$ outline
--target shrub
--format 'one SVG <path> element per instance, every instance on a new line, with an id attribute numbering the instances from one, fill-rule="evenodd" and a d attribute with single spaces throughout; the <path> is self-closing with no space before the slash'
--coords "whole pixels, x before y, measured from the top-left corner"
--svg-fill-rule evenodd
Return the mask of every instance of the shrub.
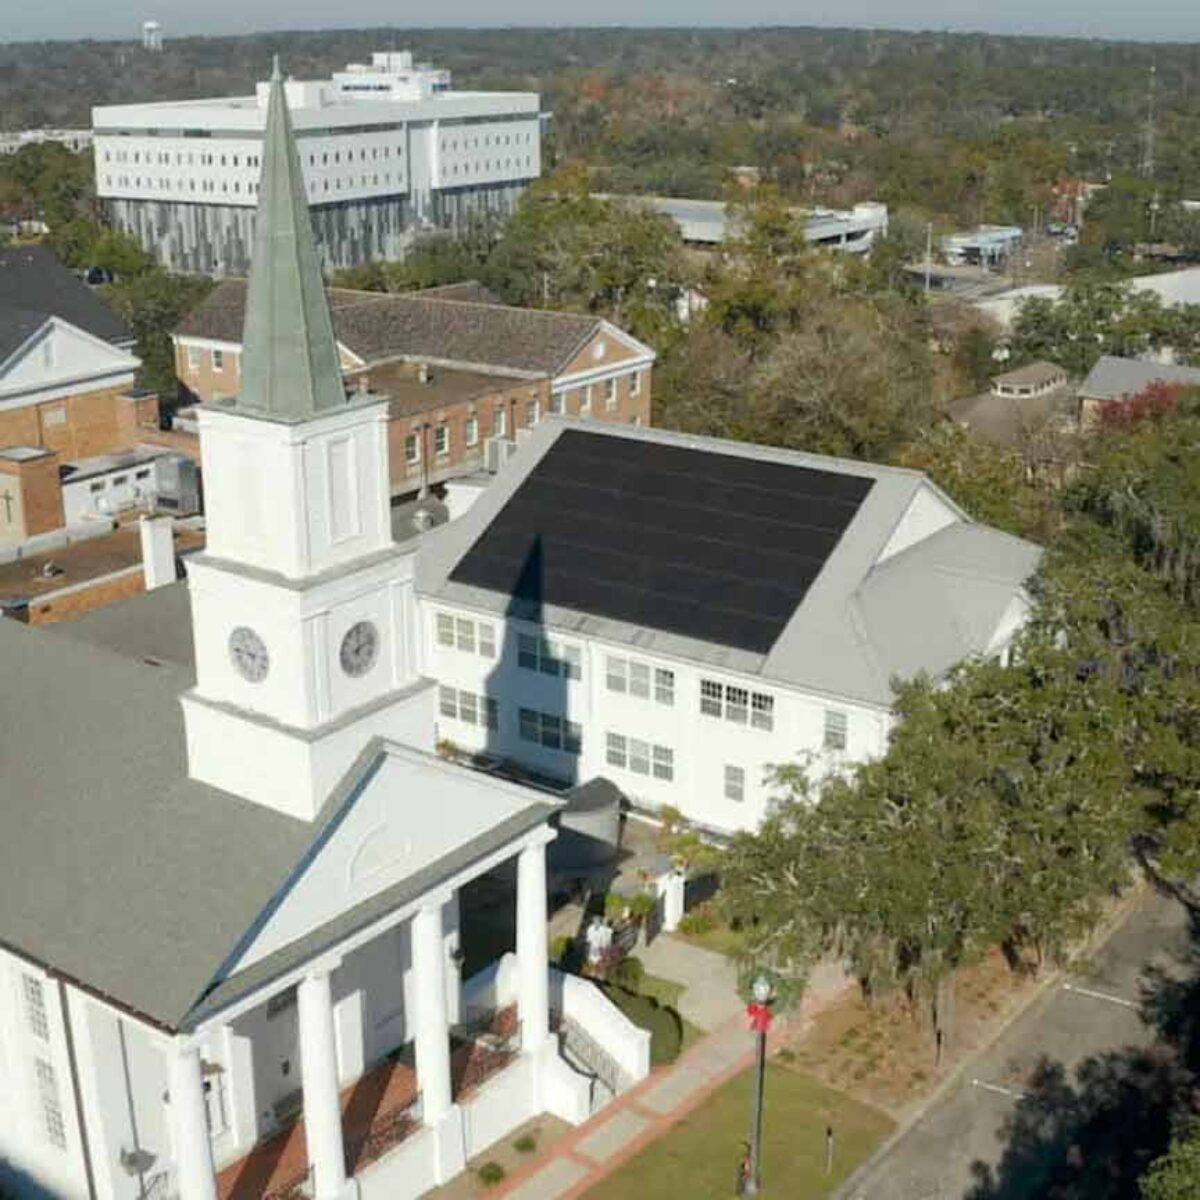
<path id="1" fill-rule="evenodd" d="M 711 933 L 716 927 L 717 922 L 714 914 L 708 905 L 700 905 L 691 912 L 684 915 L 679 921 L 679 929 L 682 934 L 696 936 Z"/>
<path id="2" fill-rule="evenodd" d="M 645 891 L 634 894 L 628 901 L 628 909 L 632 918 L 637 921 L 643 921 L 653 913 L 656 906 L 656 899 L 650 892 Z"/>
<path id="3" fill-rule="evenodd" d="M 628 956 L 616 964 L 609 977 L 613 983 L 632 992 L 640 992 L 645 974 L 644 965 L 640 959 L 634 956 Z"/>
<path id="4" fill-rule="evenodd" d="M 604 916 L 611 921 L 622 918 L 628 906 L 628 899 L 616 893 L 608 893 L 605 898 L 604 907 Z"/>
<path id="5" fill-rule="evenodd" d="M 550 958 L 557 963 L 562 964 L 564 959 L 569 957 L 574 941 L 573 937 L 568 934 L 562 934 L 553 939 L 550 949 Z"/>
<path id="6" fill-rule="evenodd" d="M 636 994 L 624 988 L 608 984 L 603 987 L 608 997 L 632 1023 L 649 1032 L 651 1036 L 650 1055 L 652 1065 L 664 1065 L 673 1062 L 678 1056 L 682 1047 L 683 1033 L 682 1021 L 675 1010 L 648 997 Z"/>
<path id="7" fill-rule="evenodd" d="M 504 1167 L 493 1159 L 479 1166 L 476 1176 L 485 1187 L 491 1187 L 500 1183 L 507 1176 Z"/>
<path id="8" fill-rule="evenodd" d="M 523 1154 L 528 1154 L 534 1152 L 537 1147 L 537 1142 L 535 1137 L 528 1133 L 523 1135 L 514 1141 L 513 1147 L 516 1152 Z"/>

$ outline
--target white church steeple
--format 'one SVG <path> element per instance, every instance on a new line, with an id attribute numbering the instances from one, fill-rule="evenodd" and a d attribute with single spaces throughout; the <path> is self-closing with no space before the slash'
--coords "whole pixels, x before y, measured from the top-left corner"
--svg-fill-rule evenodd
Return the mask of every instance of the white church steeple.
<path id="1" fill-rule="evenodd" d="M 391 542 L 386 399 L 345 392 L 280 72 L 276 63 L 270 87 L 254 248 L 243 339 L 242 390 L 236 400 L 198 410 L 208 532 L 206 551 L 188 564 L 198 673 L 196 688 L 184 698 L 190 773 L 197 779 L 310 819 L 371 736 L 385 736 L 432 748 L 433 704 L 429 685 L 417 683 L 412 557 Z"/>

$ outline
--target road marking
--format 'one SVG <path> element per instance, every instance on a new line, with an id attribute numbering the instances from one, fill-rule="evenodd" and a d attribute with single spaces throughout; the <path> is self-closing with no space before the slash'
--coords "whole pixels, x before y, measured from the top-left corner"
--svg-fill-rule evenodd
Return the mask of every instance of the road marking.
<path id="1" fill-rule="evenodd" d="M 1134 1010 L 1140 1010 L 1140 1005 L 1127 999 L 1102 992 L 1075 986 L 1069 983 L 1062 984 L 1063 990 L 1091 998 L 1104 1001 Z"/>
<path id="2" fill-rule="evenodd" d="M 1026 1096 L 1025 1092 L 1020 1091 L 1008 1088 L 1001 1085 L 991 1083 L 977 1079 L 971 1079 L 971 1085 L 977 1088 L 1014 1099 L 1022 1099 Z"/>

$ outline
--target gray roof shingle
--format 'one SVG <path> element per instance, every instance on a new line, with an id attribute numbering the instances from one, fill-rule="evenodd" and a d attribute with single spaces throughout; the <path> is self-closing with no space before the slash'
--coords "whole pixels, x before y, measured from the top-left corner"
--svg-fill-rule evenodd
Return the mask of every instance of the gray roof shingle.
<path id="1" fill-rule="evenodd" d="M 132 336 L 124 322 L 97 293 L 65 267 L 49 247 L 42 245 L 22 245 L 0 248 L 0 309 L 24 309 L 56 316 L 103 340 L 119 344 L 131 342 Z"/>
<path id="2" fill-rule="evenodd" d="M 1165 364 L 1106 355 L 1098 360 L 1080 388 L 1080 396 L 1086 399 L 1100 401 L 1117 400 L 1134 396 L 1154 382 L 1200 386 L 1200 368 L 1171 364 Z"/>
<path id="3" fill-rule="evenodd" d="M 337 341 L 367 363 L 402 355 L 533 375 L 554 375 L 561 372 L 602 323 L 599 317 L 513 307 L 499 304 L 451 299 L 426 293 L 381 293 L 333 289 L 327 291 Z M 241 342 L 247 285 L 241 280 L 225 280 L 180 324 L 177 334 L 235 343 Z"/>

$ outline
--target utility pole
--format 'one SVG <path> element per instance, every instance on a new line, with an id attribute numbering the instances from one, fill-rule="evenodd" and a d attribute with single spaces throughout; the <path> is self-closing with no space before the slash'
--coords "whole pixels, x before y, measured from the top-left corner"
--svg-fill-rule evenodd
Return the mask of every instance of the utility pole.
<path id="1" fill-rule="evenodd" d="M 1152 64 L 1149 71 L 1147 117 L 1142 174 L 1150 183 L 1155 180 L 1156 170 L 1156 64 Z M 1155 186 L 1150 205 L 1150 242 L 1154 242 L 1157 230 L 1157 219 L 1160 206 L 1159 189 Z"/>
<path id="2" fill-rule="evenodd" d="M 925 265 L 924 290 L 927 296 L 931 289 L 932 257 L 933 224 L 931 221 L 927 223 L 927 239 Z"/>
<path id="3" fill-rule="evenodd" d="M 759 1196 L 761 1187 L 763 1110 L 765 1081 L 766 1038 L 772 1019 L 771 1004 L 773 993 L 770 981 L 764 976 L 759 976 L 754 981 L 752 988 L 753 1002 L 746 1007 L 752 1030 L 756 1034 L 757 1044 L 754 1102 L 752 1113 L 748 1177 L 744 1179 L 742 1195 Z"/>

